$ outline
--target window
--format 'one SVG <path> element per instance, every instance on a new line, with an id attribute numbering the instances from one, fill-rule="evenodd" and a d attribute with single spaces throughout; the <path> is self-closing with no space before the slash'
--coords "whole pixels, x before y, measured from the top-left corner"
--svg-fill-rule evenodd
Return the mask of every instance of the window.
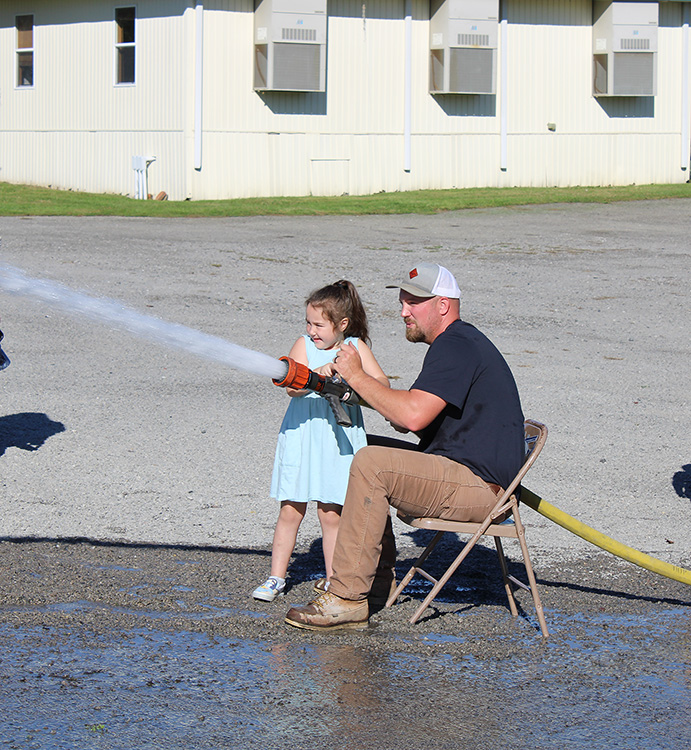
<path id="1" fill-rule="evenodd" d="M 16 44 L 17 64 L 17 87 L 32 87 L 34 83 L 33 44 L 33 15 L 16 16 L 17 46 Z"/>
<path id="2" fill-rule="evenodd" d="M 135 29 L 136 7 L 115 8 L 116 38 L 115 53 L 116 79 L 116 84 L 135 84 Z"/>

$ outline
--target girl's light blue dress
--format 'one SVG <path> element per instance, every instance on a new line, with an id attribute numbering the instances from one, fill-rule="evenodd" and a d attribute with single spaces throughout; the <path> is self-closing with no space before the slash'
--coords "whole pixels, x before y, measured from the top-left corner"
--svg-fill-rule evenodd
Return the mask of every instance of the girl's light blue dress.
<path id="1" fill-rule="evenodd" d="M 271 485 L 271 497 L 281 501 L 288 500 L 298 502 L 314 501 L 340 504 L 344 503 L 350 465 L 356 451 L 367 444 L 361 407 L 344 405 L 352 420 L 352 427 L 338 426 L 327 400 L 312 391 L 303 396 L 290 398 L 290 403 L 280 428 Z M 332 361 L 339 350 L 319 350 L 308 336 L 304 336 L 309 368 L 314 369 Z M 345 342 L 358 346 L 359 340 L 350 336 Z"/>

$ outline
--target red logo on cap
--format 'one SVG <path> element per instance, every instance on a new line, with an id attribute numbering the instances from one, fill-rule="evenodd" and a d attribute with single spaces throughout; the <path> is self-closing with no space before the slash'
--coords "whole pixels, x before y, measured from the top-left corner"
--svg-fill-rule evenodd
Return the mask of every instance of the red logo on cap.
<path id="1" fill-rule="evenodd" d="M 417 269 L 414 269 L 409 272 L 409 278 L 411 279 L 415 278 L 418 274 Z"/>

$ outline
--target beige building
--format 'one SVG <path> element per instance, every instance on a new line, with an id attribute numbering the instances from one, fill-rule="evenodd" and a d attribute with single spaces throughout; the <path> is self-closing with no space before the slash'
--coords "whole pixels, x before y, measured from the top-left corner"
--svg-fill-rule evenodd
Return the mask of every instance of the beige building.
<path id="1" fill-rule="evenodd" d="M 134 4 L 88 0 L 0 0 L 0 177 L 2 181 L 141 196 L 165 191 L 174 200 L 310 194 L 364 194 L 382 191 L 487 186 L 556 186 L 686 182 L 689 178 L 689 26 L 691 3 L 567 0 L 351 0 L 273 0 L 210 0 L 140 0 Z"/>

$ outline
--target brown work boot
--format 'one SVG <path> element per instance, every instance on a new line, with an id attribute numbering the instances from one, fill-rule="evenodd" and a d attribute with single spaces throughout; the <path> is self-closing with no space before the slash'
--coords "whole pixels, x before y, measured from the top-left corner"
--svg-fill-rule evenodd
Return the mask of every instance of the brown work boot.
<path id="1" fill-rule="evenodd" d="M 357 601 L 343 599 L 327 591 L 305 606 L 291 608 L 286 615 L 285 622 L 294 627 L 312 630 L 339 629 L 351 628 L 358 629 L 366 628 L 368 624 L 369 609 L 367 600 Z"/>

